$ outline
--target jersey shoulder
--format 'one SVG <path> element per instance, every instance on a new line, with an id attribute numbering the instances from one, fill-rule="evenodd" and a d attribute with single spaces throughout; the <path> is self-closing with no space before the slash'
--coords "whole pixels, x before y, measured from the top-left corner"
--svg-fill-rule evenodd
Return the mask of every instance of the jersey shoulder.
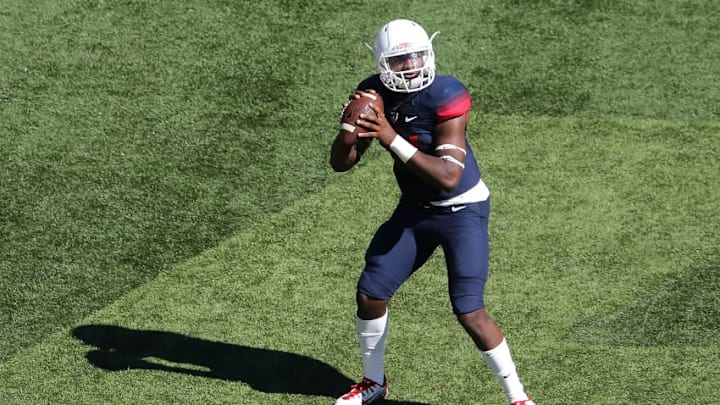
<path id="1" fill-rule="evenodd" d="M 452 76 L 442 75 L 437 75 L 435 78 L 431 87 L 439 87 L 447 90 L 448 91 L 467 91 L 466 86 L 458 79 Z"/>
<path id="2" fill-rule="evenodd" d="M 385 88 L 380 79 L 379 74 L 375 74 L 366 78 L 359 83 L 356 89 L 359 90 L 366 90 L 371 89 L 375 90 L 379 93 L 385 89 Z"/>
<path id="3" fill-rule="evenodd" d="M 461 81 L 454 77 L 450 76 L 437 76 L 431 85 L 427 90 L 426 100 L 436 109 L 438 118 L 441 121 L 457 117 L 469 112 L 472 104 L 470 95 L 468 89 Z"/>

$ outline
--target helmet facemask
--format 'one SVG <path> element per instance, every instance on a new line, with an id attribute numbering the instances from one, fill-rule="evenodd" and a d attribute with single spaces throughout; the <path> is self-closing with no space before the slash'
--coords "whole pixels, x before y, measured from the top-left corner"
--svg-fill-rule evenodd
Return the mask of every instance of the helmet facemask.
<path id="1" fill-rule="evenodd" d="M 434 79 L 435 73 L 433 52 L 431 47 L 421 47 L 423 48 L 407 51 L 393 52 L 381 55 L 378 61 L 378 65 L 382 82 L 391 90 L 399 92 L 412 92 L 420 90 L 430 85 Z"/>

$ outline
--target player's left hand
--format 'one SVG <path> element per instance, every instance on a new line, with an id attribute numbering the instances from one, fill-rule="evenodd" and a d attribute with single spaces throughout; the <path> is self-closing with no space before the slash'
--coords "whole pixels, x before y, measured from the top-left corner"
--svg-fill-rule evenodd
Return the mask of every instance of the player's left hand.
<path id="1" fill-rule="evenodd" d="M 397 135 L 396 131 L 392 127 L 386 118 L 383 110 L 379 109 L 376 105 L 372 104 L 371 107 L 376 115 L 360 114 L 357 124 L 369 131 L 357 134 L 359 138 L 376 138 L 384 148 L 388 148 L 390 144 Z"/>

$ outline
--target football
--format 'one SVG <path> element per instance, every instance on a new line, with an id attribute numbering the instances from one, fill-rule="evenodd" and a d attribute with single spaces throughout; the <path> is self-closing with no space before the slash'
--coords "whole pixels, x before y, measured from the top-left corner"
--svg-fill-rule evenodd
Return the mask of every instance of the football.
<path id="1" fill-rule="evenodd" d="M 384 108 L 383 100 L 379 95 L 363 92 L 361 97 L 352 99 L 342 112 L 340 122 L 340 130 L 344 139 L 346 144 L 356 144 L 358 133 L 365 132 L 365 129 L 356 124 L 360 114 L 372 115 L 376 115 L 369 104 L 372 103 L 382 111 Z"/>

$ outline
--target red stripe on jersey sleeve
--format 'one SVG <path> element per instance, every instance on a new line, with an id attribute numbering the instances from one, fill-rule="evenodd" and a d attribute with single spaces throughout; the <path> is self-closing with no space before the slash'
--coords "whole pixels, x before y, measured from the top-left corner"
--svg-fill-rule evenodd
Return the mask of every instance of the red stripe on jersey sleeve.
<path id="1" fill-rule="evenodd" d="M 463 92 L 463 93 L 446 105 L 439 108 L 437 113 L 438 119 L 440 122 L 463 115 L 469 111 L 471 107 L 471 100 L 467 92 Z"/>

